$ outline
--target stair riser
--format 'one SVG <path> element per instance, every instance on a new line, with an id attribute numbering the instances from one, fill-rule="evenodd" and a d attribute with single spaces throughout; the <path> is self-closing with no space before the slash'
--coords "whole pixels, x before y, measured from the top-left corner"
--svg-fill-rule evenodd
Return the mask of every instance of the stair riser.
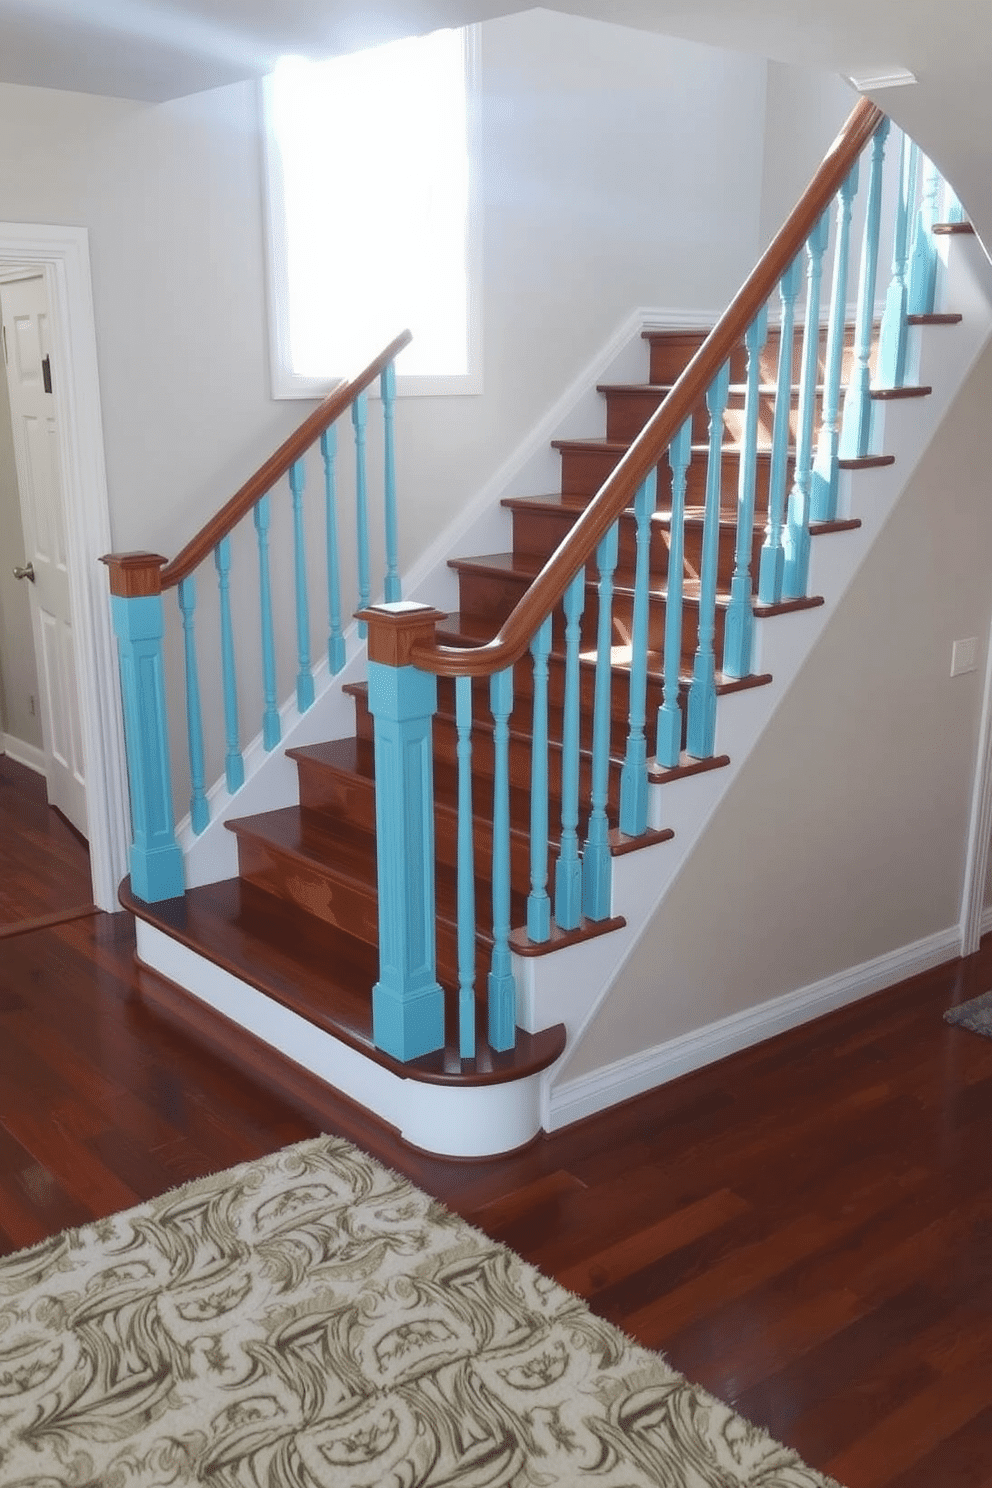
<path id="1" fill-rule="evenodd" d="M 650 332 L 644 335 L 650 346 L 649 381 L 654 384 L 673 384 L 702 343 L 703 334 L 688 332 Z M 772 384 L 777 381 L 780 337 L 778 327 L 770 327 L 760 359 L 760 381 Z M 747 358 L 744 346 L 740 344 L 730 358 L 730 382 L 742 382 L 746 380 Z M 803 329 L 799 326 L 795 329 L 790 381 L 797 384 L 801 377 Z M 846 386 L 853 363 L 854 326 L 848 326 L 845 331 L 844 350 L 842 361 L 842 381 Z M 817 380 L 823 380 L 827 343 L 827 330 L 822 324 L 820 329 Z"/>
<path id="2" fill-rule="evenodd" d="M 625 667 L 615 667 L 611 679 L 611 736 L 615 752 L 622 752 L 625 747 L 629 724 L 629 699 L 630 673 Z M 533 667 L 529 657 L 514 667 L 514 700 L 513 727 L 522 732 L 530 732 L 533 704 Z M 562 720 L 565 684 L 565 665 L 563 656 L 553 654 L 549 659 L 548 695 L 549 701 L 549 738 L 559 744 L 562 739 Z M 579 669 L 579 690 L 580 708 L 579 729 L 580 747 L 591 752 L 595 679 L 595 665 L 583 663 Z M 473 689 L 473 715 L 476 721 L 491 727 L 488 686 Z M 662 682 L 652 674 L 647 680 L 646 711 L 649 719 L 655 715 L 662 701 Z M 454 693 L 452 684 L 445 679 L 439 679 L 439 710 L 449 715 L 454 714 Z"/>
<path id="3" fill-rule="evenodd" d="M 527 587 L 526 579 L 504 574 L 483 575 L 473 571 L 463 571 L 459 576 L 460 614 L 474 621 L 487 621 L 497 630 L 513 609 Z M 628 592 L 614 594 L 612 610 L 612 645 L 623 646 L 629 644 L 633 623 L 633 596 Z M 581 621 L 581 643 L 583 650 L 595 649 L 597 641 L 599 603 L 597 589 L 590 584 L 587 588 L 585 609 Z M 690 662 L 698 643 L 697 606 L 688 598 L 683 607 L 681 655 L 684 663 Z M 663 651 L 665 639 L 665 600 L 652 597 L 648 607 L 649 650 Z M 557 610 L 553 623 L 553 640 L 556 649 L 564 650 L 564 616 Z M 723 614 L 718 606 L 716 619 L 718 654 L 722 654 Z"/>
<path id="4" fill-rule="evenodd" d="M 633 442 L 663 401 L 664 395 L 649 388 L 634 392 L 611 389 L 606 391 L 606 438 L 611 441 Z M 735 443 L 743 440 L 745 424 L 745 398 L 743 392 L 731 391 L 723 422 L 725 443 Z M 758 432 L 758 448 L 770 448 L 774 429 L 775 398 L 769 394 L 762 394 L 759 399 Z M 704 400 L 693 414 L 692 442 L 701 444 L 709 438 L 709 414 Z M 794 443 L 798 434 L 798 394 L 794 393 L 791 400 L 790 417 L 790 442 Z M 822 416 L 822 398 L 817 394 L 814 410 L 814 432 L 819 429 Z"/>
<path id="5" fill-rule="evenodd" d="M 577 518 L 578 512 L 550 507 L 542 510 L 518 509 L 513 512 L 513 550 L 515 554 L 547 560 L 564 539 Z M 636 525 L 632 516 L 626 514 L 621 518 L 617 578 L 623 582 L 632 583 L 636 560 Z M 687 577 L 698 576 L 702 558 L 703 521 L 701 517 L 688 516 L 684 526 L 684 572 Z M 655 520 L 652 525 L 649 565 L 651 573 L 659 580 L 667 579 L 670 542 L 669 524 Z M 726 518 L 721 522 L 719 543 L 718 583 L 728 585 L 734 571 L 737 536 L 735 521 Z M 763 525 L 757 522 L 751 546 L 751 565 L 754 573 L 763 540 Z M 597 578 L 595 561 L 587 564 L 587 577 L 593 581 Z"/>
<path id="6" fill-rule="evenodd" d="M 295 904 L 320 920 L 346 931 L 366 944 L 378 944 L 378 922 L 377 895 L 373 887 L 354 880 L 343 880 L 324 873 L 317 867 L 287 856 L 263 841 L 238 833 L 239 872 L 242 878 L 275 897 Z"/>
<path id="7" fill-rule="evenodd" d="M 561 491 L 571 500 L 588 502 L 595 496 L 622 459 L 624 451 L 571 446 L 561 450 Z M 702 451 L 694 454 L 686 473 L 686 502 L 690 505 L 703 505 L 705 501 L 708 461 Z M 739 455 L 735 452 L 723 455 L 721 462 L 721 507 L 728 512 L 736 509 L 739 468 Z M 756 464 L 756 503 L 759 511 L 763 511 L 767 503 L 770 462 L 769 452 L 759 452 Z M 671 501 L 672 475 L 666 458 L 658 467 L 656 505 L 664 509 Z M 793 462 L 790 458 L 788 473 L 790 483 Z"/>
<path id="8" fill-rule="evenodd" d="M 376 831 L 374 781 L 327 770 L 316 765 L 300 762 L 300 805 L 368 832 Z M 442 785 L 436 781 L 435 800 L 435 832 L 436 848 L 439 861 L 453 867 L 457 867 L 457 802 L 441 795 Z M 492 855 L 491 811 L 492 807 L 492 784 L 476 774 L 473 781 L 474 795 L 475 851 L 479 862 L 490 863 Z M 511 872 L 515 881 L 525 882 L 529 869 L 529 844 L 525 822 L 511 817 Z"/>
<path id="9" fill-rule="evenodd" d="M 478 719 L 473 732 L 473 772 L 487 782 L 492 782 L 494 770 L 494 750 L 491 719 Z M 531 782 L 531 740 L 513 734 L 508 745 L 509 776 L 512 788 L 529 791 Z M 457 764 L 455 725 L 452 716 L 439 714 L 435 719 L 433 734 L 434 758 L 450 766 Z M 548 817 L 553 823 L 560 819 L 561 779 L 561 744 L 552 740 L 549 747 L 548 764 L 548 781 L 551 804 Z M 610 765 L 609 810 L 613 822 L 619 797 L 620 754 L 614 749 Z M 373 736 L 373 720 L 360 698 L 356 698 L 356 727 L 359 738 L 371 740 Z M 591 787 L 591 759 L 586 751 L 580 757 L 579 772 L 580 786 L 579 793 L 580 803 L 588 801 Z M 529 716 L 521 709 L 520 724 L 529 728 Z M 653 739 L 654 720 L 649 718 L 649 742 Z M 552 836 L 557 840 L 557 827 L 552 827 Z"/>

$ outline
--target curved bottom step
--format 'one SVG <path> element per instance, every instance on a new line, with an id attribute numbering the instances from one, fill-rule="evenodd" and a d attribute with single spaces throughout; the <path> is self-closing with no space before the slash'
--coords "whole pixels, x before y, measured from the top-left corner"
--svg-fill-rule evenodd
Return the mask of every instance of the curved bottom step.
<path id="1" fill-rule="evenodd" d="M 133 897 L 128 880 L 121 888 L 121 903 L 136 916 L 137 956 L 143 964 L 389 1124 L 412 1146 L 443 1156 L 473 1158 L 506 1153 L 527 1144 L 542 1131 L 542 1088 L 545 1075 L 564 1051 L 565 1033 L 561 1025 L 533 1035 L 518 1030 L 516 1049 L 505 1054 L 480 1053 L 479 1060 L 461 1062 L 450 1048 L 403 1065 L 372 1046 L 368 991 L 358 992 L 346 984 L 345 969 L 333 956 L 333 934 L 323 938 L 325 955 L 319 975 L 309 974 L 310 988 L 293 971 L 300 935 L 321 933 L 302 923 L 278 945 L 256 937 L 272 899 L 236 879 L 188 891 L 186 897 L 149 905 Z M 349 1003 L 334 1017 L 335 993 Z"/>

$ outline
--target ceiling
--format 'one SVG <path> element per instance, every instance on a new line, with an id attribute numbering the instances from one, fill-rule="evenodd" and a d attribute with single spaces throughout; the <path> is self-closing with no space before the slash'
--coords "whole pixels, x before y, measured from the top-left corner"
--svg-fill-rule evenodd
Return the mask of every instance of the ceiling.
<path id="1" fill-rule="evenodd" d="M 0 81 L 69 89 L 156 102 L 266 73 L 280 54 L 293 53 L 316 55 L 352 50 L 396 37 L 528 8 L 508 0 L 347 0 L 271 0 L 0 0 Z M 986 0 L 724 0 L 550 0 L 547 7 L 859 76 L 909 69 L 919 81 L 913 86 L 868 91 L 943 165 L 988 240 L 992 240 L 992 27 Z"/>

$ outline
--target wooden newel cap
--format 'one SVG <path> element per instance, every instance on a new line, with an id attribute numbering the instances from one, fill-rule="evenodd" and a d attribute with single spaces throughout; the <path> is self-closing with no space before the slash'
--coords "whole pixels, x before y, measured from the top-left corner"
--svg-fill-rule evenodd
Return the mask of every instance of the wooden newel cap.
<path id="1" fill-rule="evenodd" d="M 410 601 L 401 601 L 372 606 L 357 613 L 356 618 L 365 621 L 368 627 L 368 660 L 394 667 L 413 665 L 412 652 L 415 646 L 434 643 L 436 623 L 447 619 L 447 614 L 431 606 Z"/>
<path id="2" fill-rule="evenodd" d="M 161 570 L 168 560 L 161 555 L 145 552 L 104 554 L 100 561 L 107 565 L 109 572 L 111 594 L 119 597 L 132 598 L 161 594 Z"/>

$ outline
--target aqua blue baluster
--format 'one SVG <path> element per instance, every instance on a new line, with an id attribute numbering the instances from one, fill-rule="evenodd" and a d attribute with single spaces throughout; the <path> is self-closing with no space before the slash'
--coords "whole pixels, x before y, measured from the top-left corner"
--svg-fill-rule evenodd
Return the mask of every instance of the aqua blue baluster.
<path id="1" fill-rule="evenodd" d="M 899 187 L 893 237 L 892 278 L 887 292 L 879 339 L 877 386 L 898 389 L 904 384 L 907 341 L 907 310 L 909 254 L 909 223 L 915 196 L 918 159 L 918 147 L 904 133 L 901 142 Z"/>
<path id="2" fill-rule="evenodd" d="M 132 597 L 111 593 L 111 614 L 118 647 L 124 729 L 128 769 L 132 841 L 128 852 L 133 894 L 148 903 L 181 896 L 185 890 L 184 859 L 175 836 L 162 647 L 164 620 L 161 593 L 155 592 Z"/>
<path id="3" fill-rule="evenodd" d="M 837 515 L 840 390 L 843 366 L 850 236 L 852 206 L 858 183 L 858 165 L 856 164 L 838 192 L 834 260 L 824 380 L 822 418 L 813 468 L 811 487 L 811 514 L 814 521 L 832 521 Z"/>
<path id="4" fill-rule="evenodd" d="M 459 980 L 459 1052 L 462 1059 L 474 1059 L 476 1050 L 475 1007 L 475 961 L 476 927 L 473 814 L 472 793 L 472 688 L 471 677 L 460 676 L 455 679 L 458 775 L 457 872 L 457 937 Z"/>
<path id="5" fill-rule="evenodd" d="M 184 644 L 187 732 L 191 783 L 190 818 L 193 831 L 199 835 L 209 822 L 209 807 L 206 799 L 202 716 L 195 639 L 195 579 L 190 575 L 178 584 L 177 597 L 182 617 Z"/>
<path id="6" fill-rule="evenodd" d="M 890 121 L 884 117 L 871 142 L 865 225 L 860 268 L 855 330 L 855 363 L 845 395 L 839 448 L 843 458 L 860 458 L 868 455 L 871 435 L 870 362 L 872 340 L 875 291 L 879 248 L 884 149 Z"/>
<path id="7" fill-rule="evenodd" d="M 607 806 L 609 784 L 612 664 L 612 622 L 613 578 L 618 558 L 618 523 L 615 522 L 597 548 L 598 590 L 597 652 L 594 692 L 591 809 L 583 858 L 583 912 L 590 920 L 601 920 L 609 917 L 611 905 L 612 873 Z"/>
<path id="8" fill-rule="evenodd" d="M 314 701 L 314 685 L 311 667 L 308 586 L 306 567 L 306 544 L 304 527 L 303 500 L 305 485 L 305 463 L 301 458 L 290 467 L 289 480 L 292 497 L 294 538 L 294 566 L 298 663 L 297 688 L 297 705 L 301 713 L 307 710 Z"/>
<path id="9" fill-rule="evenodd" d="M 344 666 L 346 657 L 342 623 L 339 546 L 336 504 L 336 476 L 337 426 L 332 424 L 320 437 L 320 448 L 324 468 L 326 553 L 329 619 L 328 658 L 331 674 L 337 674 Z"/>
<path id="10" fill-rule="evenodd" d="M 384 585 L 384 597 L 387 602 L 399 601 L 401 597 L 401 586 L 398 570 L 398 536 L 394 441 L 394 408 L 396 393 L 395 363 L 390 363 L 381 373 L 380 386 L 384 425 L 384 503 L 386 571 Z"/>
<path id="11" fill-rule="evenodd" d="M 218 578 L 221 634 L 221 653 L 226 743 L 225 772 L 228 791 L 234 793 L 244 782 L 244 763 L 240 748 L 236 674 L 230 602 L 230 583 L 231 549 L 229 537 L 224 537 L 215 548 L 214 557 Z"/>
<path id="12" fill-rule="evenodd" d="M 907 310 L 910 315 L 929 314 L 934 311 L 937 268 L 937 252 L 933 229 L 937 220 L 940 189 L 940 174 L 934 163 L 924 156 L 923 181 L 920 201 L 915 218 L 910 260 Z"/>
<path id="13" fill-rule="evenodd" d="M 531 645 L 533 664 L 533 706 L 531 764 L 530 844 L 531 886 L 527 908 L 527 928 L 529 940 L 540 943 L 550 938 L 551 903 L 547 892 L 549 847 L 548 758 L 548 663 L 552 634 L 552 619 L 549 615 L 536 634 Z"/>
<path id="14" fill-rule="evenodd" d="M 356 528 L 358 576 L 359 610 L 368 608 L 371 593 L 366 444 L 367 416 L 367 395 L 361 392 L 352 405 L 352 420 L 354 433 L 356 468 Z M 359 621 L 359 636 L 364 639 L 367 634 L 365 621 Z"/>
<path id="15" fill-rule="evenodd" d="M 741 451 L 738 484 L 738 506 L 734 572 L 731 583 L 731 599 L 725 622 L 723 670 L 729 677 L 742 678 L 750 673 L 753 641 L 752 583 L 751 564 L 755 507 L 757 434 L 760 408 L 760 355 L 767 338 L 767 307 L 763 307 L 744 336 L 747 355 L 747 381 L 745 399 L 744 434 Z"/>
<path id="16" fill-rule="evenodd" d="M 619 825 L 621 831 L 630 836 L 640 836 L 647 828 L 648 793 L 646 719 L 651 518 L 656 506 L 657 474 L 654 468 L 638 489 L 635 497 L 636 551 L 629 693 L 629 725 L 624 764 L 621 771 Z"/>
<path id="17" fill-rule="evenodd" d="M 663 700 L 658 712 L 656 752 L 658 765 L 671 768 L 678 765 L 681 753 L 683 720 L 679 696 L 680 690 L 684 563 L 684 511 L 687 471 L 691 458 L 691 440 L 692 420 L 688 419 L 682 426 L 669 448 L 668 457 L 672 475 L 672 492 L 665 623 Z"/>
<path id="18" fill-rule="evenodd" d="M 822 276 L 822 262 L 829 234 L 829 217 L 825 212 L 807 241 L 807 290 L 797 422 L 798 427 L 793 486 L 790 494 L 788 519 L 784 542 L 783 598 L 804 598 L 808 584 L 810 549 L 810 508 L 813 428 L 819 361 L 820 319 L 820 291 Z"/>
<path id="19" fill-rule="evenodd" d="M 565 683 L 563 713 L 561 839 L 555 874 L 555 919 L 560 929 L 575 929 L 581 917 L 582 889 L 582 870 L 577 831 L 578 826 L 581 620 L 585 602 L 585 568 L 576 573 L 564 596 L 565 629 Z"/>
<path id="20" fill-rule="evenodd" d="M 729 394 L 729 362 L 725 364 L 707 391 L 707 407 L 710 415 L 708 456 L 700 581 L 698 639 L 687 705 L 687 752 L 697 758 L 707 758 L 714 753 L 716 715 L 715 660 L 714 650 L 717 576 L 719 556 L 719 529 L 722 477 L 722 446 L 725 412 Z"/>
<path id="21" fill-rule="evenodd" d="M 264 747 L 268 752 L 280 741 L 281 729 L 278 709 L 272 602 L 268 542 L 270 526 L 270 499 L 267 495 L 260 498 L 254 508 L 253 518 L 257 536 L 259 573 L 261 643 L 264 705 L 262 730 Z"/>
<path id="22" fill-rule="evenodd" d="M 783 526 L 788 454 L 790 435 L 795 300 L 800 283 L 801 260 L 798 255 L 780 281 L 781 316 L 779 348 L 765 538 L 760 555 L 759 574 L 759 602 L 766 605 L 781 602 L 784 567 Z"/>
<path id="23" fill-rule="evenodd" d="M 491 709 L 494 721 L 494 781 L 492 881 L 493 946 L 490 972 L 488 978 L 488 1034 L 490 1047 L 501 1052 L 515 1046 L 516 1027 L 516 989 L 509 946 L 510 922 L 510 825 L 509 802 L 509 717 L 513 707 L 513 672 L 511 668 L 492 675 L 490 686 Z"/>

